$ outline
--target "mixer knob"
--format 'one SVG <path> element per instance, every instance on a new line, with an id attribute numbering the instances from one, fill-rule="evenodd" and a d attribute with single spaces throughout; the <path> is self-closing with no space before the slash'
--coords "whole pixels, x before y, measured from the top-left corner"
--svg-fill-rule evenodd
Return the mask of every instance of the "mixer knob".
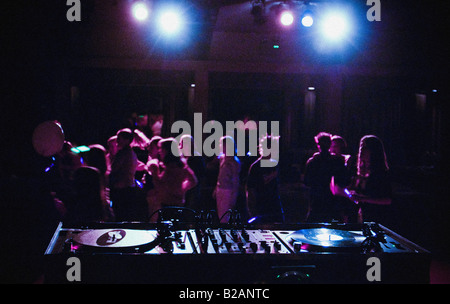
<path id="1" fill-rule="evenodd" d="M 258 244 L 253 242 L 251 244 L 250 242 L 250 247 L 254 253 L 256 253 L 258 249 Z"/>
<path id="2" fill-rule="evenodd" d="M 232 244 L 229 242 L 224 242 L 224 244 L 227 250 L 230 251 L 231 249 Z"/>
<path id="3" fill-rule="evenodd" d="M 243 243 L 241 242 L 239 242 L 238 245 L 238 247 L 241 253 L 245 254 L 246 252 L 246 248 L 245 248 Z"/>
<path id="4" fill-rule="evenodd" d="M 241 232 L 242 237 L 242 239 L 243 237 L 246 242 L 249 242 L 249 236 L 248 232 L 244 229 L 243 228 Z"/>
<path id="5" fill-rule="evenodd" d="M 261 241 L 261 247 L 264 249 L 265 253 L 269 254 L 270 252 L 270 245 L 265 241 Z"/>
<path id="6" fill-rule="evenodd" d="M 274 247 L 276 251 L 282 250 L 281 249 L 281 244 L 279 242 L 275 241 L 274 243 Z"/>
<path id="7" fill-rule="evenodd" d="M 293 243 L 294 251 L 296 252 L 300 252 L 302 244 L 301 242 L 295 242 Z"/>
<path id="8" fill-rule="evenodd" d="M 218 252 L 219 247 L 216 239 L 212 239 L 214 240 L 211 240 L 212 245 L 215 251 Z"/>
<path id="9" fill-rule="evenodd" d="M 238 242 L 238 235 L 236 230 L 231 230 L 230 233 L 232 237 L 233 241 Z"/>
<path id="10" fill-rule="evenodd" d="M 209 228 L 206 230 L 206 233 L 209 237 L 211 240 L 212 241 L 216 239 L 213 231 Z"/>
<path id="11" fill-rule="evenodd" d="M 222 242 L 226 242 L 227 241 L 226 236 L 226 234 L 224 230 L 220 229 L 219 230 L 219 235 L 222 241 Z"/>

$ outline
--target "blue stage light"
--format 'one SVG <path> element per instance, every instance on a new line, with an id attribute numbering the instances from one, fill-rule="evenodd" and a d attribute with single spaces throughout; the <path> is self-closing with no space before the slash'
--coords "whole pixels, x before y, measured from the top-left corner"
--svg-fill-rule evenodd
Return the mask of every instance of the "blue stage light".
<path id="1" fill-rule="evenodd" d="M 314 18 L 312 12 L 308 10 L 304 12 L 301 19 L 301 22 L 304 27 L 310 27 L 312 26 L 314 22 Z"/>
<path id="2" fill-rule="evenodd" d="M 347 36 L 350 32 L 350 24 L 348 20 L 348 16 L 343 13 L 330 13 L 322 17 L 324 18 L 321 23 L 321 31 L 324 36 L 329 40 L 334 41 L 339 41 Z"/>
<path id="3" fill-rule="evenodd" d="M 182 28 L 184 23 L 183 16 L 177 11 L 173 9 L 169 9 L 162 11 L 159 15 L 158 21 L 158 25 L 162 33 L 166 35 L 174 35 L 180 32 Z"/>

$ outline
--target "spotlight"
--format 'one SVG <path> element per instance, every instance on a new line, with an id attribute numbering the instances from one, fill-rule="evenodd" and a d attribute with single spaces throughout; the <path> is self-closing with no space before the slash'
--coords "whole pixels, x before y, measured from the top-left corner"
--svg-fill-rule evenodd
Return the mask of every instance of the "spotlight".
<path id="1" fill-rule="evenodd" d="M 137 1 L 132 4 L 132 8 L 131 9 L 133 17 L 137 20 L 143 22 L 141 21 L 145 21 L 148 18 L 149 14 L 149 9 L 147 5 L 144 1 Z"/>
<path id="2" fill-rule="evenodd" d="M 183 23 L 181 15 L 178 12 L 174 10 L 168 10 L 161 13 L 158 20 L 158 23 L 162 31 L 166 34 L 170 35 L 178 33 L 181 29 Z"/>
<path id="3" fill-rule="evenodd" d="M 311 11 L 308 10 L 304 12 L 301 19 L 301 22 L 304 27 L 311 27 L 313 25 L 314 21 L 313 15 Z"/>
<path id="4" fill-rule="evenodd" d="M 280 16 L 280 23 L 285 26 L 291 26 L 294 21 L 294 17 L 292 12 L 287 10 L 285 11 L 283 11 Z"/>
<path id="5" fill-rule="evenodd" d="M 342 39 L 345 35 L 349 33 L 350 27 L 349 29 L 349 24 L 345 15 L 341 14 L 328 14 L 324 19 L 321 28 L 323 35 L 330 40 L 334 41 L 338 41 Z"/>

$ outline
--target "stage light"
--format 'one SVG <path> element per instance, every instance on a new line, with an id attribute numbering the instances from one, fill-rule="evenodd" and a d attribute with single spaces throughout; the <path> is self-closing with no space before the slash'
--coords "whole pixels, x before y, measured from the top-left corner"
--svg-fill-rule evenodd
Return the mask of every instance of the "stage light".
<path id="1" fill-rule="evenodd" d="M 304 27 L 311 27 L 313 25 L 314 21 L 313 14 L 308 10 L 304 12 L 302 16 L 301 22 Z"/>
<path id="2" fill-rule="evenodd" d="M 174 10 L 167 10 L 162 12 L 159 16 L 158 21 L 159 26 L 161 29 L 163 33 L 170 35 L 176 34 L 177 33 L 181 30 L 183 22 L 182 18 L 180 14 Z"/>
<path id="3" fill-rule="evenodd" d="M 144 1 L 136 1 L 138 2 L 134 2 L 131 9 L 132 10 L 132 14 L 135 19 L 139 21 L 144 21 L 148 18 L 149 14 L 149 9 L 147 5 Z"/>
<path id="4" fill-rule="evenodd" d="M 350 30 L 348 21 L 346 15 L 342 14 L 334 14 L 332 13 L 325 16 L 324 17 L 321 28 L 323 35 L 328 39 L 332 41 L 338 41 L 344 38 L 348 34 Z"/>
<path id="5" fill-rule="evenodd" d="M 285 26 L 289 26 L 293 24 L 294 20 L 294 16 L 292 12 L 285 10 L 287 11 L 283 11 L 280 16 L 280 23 Z"/>

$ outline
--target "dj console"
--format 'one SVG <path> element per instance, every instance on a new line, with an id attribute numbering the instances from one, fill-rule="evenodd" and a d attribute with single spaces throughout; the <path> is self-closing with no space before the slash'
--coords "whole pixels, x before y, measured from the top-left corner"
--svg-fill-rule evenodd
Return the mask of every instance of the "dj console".
<path id="1" fill-rule="evenodd" d="M 57 229 L 46 251 L 46 281 L 50 283 L 67 283 L 74 280 L 83 283 L 149 283 L 202 284 L 221 283 L 236 284 L 271 283 L 425 283 L 429 283 L 430 252 L 377 223 L 351 224 L 326 223 L 314 224 L 307 223 L 270 225 L 183 223 L 172 221 L 162 221 L 154 224 L 129 222 L 115 223 L 100 223 L 67 227 L 61 223 Z M 71 281 L 71 274 L 74 270 L 79 272 L 77 278 Z M 69 263 L 74 256 L 78 265 Z"/>

